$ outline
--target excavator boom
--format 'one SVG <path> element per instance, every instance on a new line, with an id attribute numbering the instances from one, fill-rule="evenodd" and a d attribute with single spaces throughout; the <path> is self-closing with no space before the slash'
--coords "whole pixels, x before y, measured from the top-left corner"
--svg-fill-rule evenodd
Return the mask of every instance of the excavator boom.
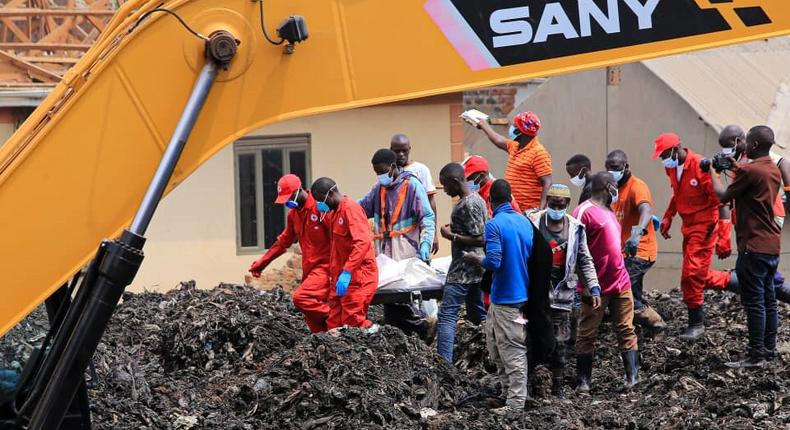
<path id="1" fill-rule="evenodd" d="M 167 188 L 169 192 L 218 150 L 255 129 L 277 121 L 304 116 L 570 72 L 790 33 L 790 3 L 781 1 L 645 0 L 498 0 L 269 0 L 264 4 L 248 0 L 131 0 L 123 5 L 106 28 L 105 33 L 0 150 L 0 282 L 4 299 L 0 303 L 0 334 L 9 329 L 89 262 L 102 238 L 116 238 L 131 221 L 145 193 L 204 63 L 205 44 L 168 13 L 145 14 L 158 6 L 176 14 L 200 36 L 226 31 L 239 40 L 238 52 L 226 71 L 220 70 Z M 288 48 L 268 42 L 262 32 L 262 20 L 275 43 L 274 29 L 286 16 L 303 15 L 309 29 L 309 40 Z"/>

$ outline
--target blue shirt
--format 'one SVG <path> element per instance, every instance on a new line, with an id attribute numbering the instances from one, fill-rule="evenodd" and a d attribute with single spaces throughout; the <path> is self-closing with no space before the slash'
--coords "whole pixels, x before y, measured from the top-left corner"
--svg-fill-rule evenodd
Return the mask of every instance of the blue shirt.
<path id="1" fill-rule="evenodd" d="M 493 279 L 490 297 L 491 302 L 498 305 L 507 305 L 521 303 L 528 300 L 528 288 L 529 284 L 528 263 L 533 244 L 533 226 L 527 218 L 513 210 L 510 203 L 500 205 L 495 211 L 493 219 L 486 224 L 484 237 L 486 250 L 486 256 L 482 263 L 484 267 L 493 271 Z"/>

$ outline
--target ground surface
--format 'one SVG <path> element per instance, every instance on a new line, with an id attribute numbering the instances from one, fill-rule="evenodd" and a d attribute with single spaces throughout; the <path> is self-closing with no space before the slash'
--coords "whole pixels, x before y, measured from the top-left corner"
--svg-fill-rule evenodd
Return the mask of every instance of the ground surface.
<path id="1" fill-rule="evenodd" d="M 640 386 L 630 392 L 622 392 L 623 369 L 612 335 L 606 323 L 593 374 L 594 389 L 590 397 L 571 394 L 568 402 L 555 401 L 548 395 L 529 411 L 500 418 L 487 409 L 496 402 L 494 378 L 488 373 L 482 331 L 463 321 L 459 329 L 455 365 L 447 364 L 434 353 L 434 349 L 387 326 L 372 335 L 355 330 L 310 337 L 286 294 L 279 290 L 266 292 L 247 287 L 223 285 L 205 292 L 189 284 L 166 294 L 145 293 L 125 296 L 95 356 L 98 378 L 91 393 L 95 427 L 111 429 L 208 428 L 400 429 L 585 428 L 790 428 L 790 327 L 783 325 L 780 334 L 781 359 L 766 369 L 754 371 L 729 370 L 721 363 L 738 357 L 745 348 L 745 323 L 739 300 L 727 293 L 707 294 L 707 333 L 704 341 L 689 345 L 674 338 L 685 324 L 685 310 L 676 292 L 654 297 L 653 304 L 670 324 L 665 336 L 653 338 L 640 337 L 643 362 Z M 0 345 L 5 352 L 25 350 L 25 332 L 11 337 L 16 345 Z M 790 307 L 781 307 L 782 320 L 790 318 Z M 548 389 L 548 371 L 541 370 L 541 378 Z M 566 376 L 570 384 L 574 370 L 571 365 Z"/>

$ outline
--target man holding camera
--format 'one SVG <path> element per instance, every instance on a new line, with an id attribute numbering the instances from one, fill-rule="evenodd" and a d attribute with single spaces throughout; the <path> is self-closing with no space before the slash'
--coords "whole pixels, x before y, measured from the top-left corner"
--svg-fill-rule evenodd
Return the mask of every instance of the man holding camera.
<path id="1" fill-rule="evenodd" d="M 691 341 L 699 339 L 704 333 L 703 291 L 707 288 L 726 289 L 730 282 L 730 273 L 711 270 L 711 265 L 714 248 L 718 248 L 716 232 L 719 224 L 726 221 L 720 221 L 720 203 L 713 190 L 710 173 L 703 170 L 701 155 L 681 146 L 680 138 L 675 133 L 664 133 L 657 137 L 653 156 L 654 160 L 660 157 L 670 181 L 673 193 L 660 226 L 660 233 L 666 239 L 671 239 L 670 230 L 673 217 L 679 213 L 682 220 L 683 248 L 683 257 L 681 279 L 681 287 L 684 302 L 688 309 L 688 328 L 679 338 Z M 719 248 L 716 252 L 722 254 L 726 251 Z"/>
<path id="2" fill-rule="evenodd" d="M 770 360 L 776 357 L 776 339 L 778 323 L 777 304 L 773 281 L 778 265 L 781 243 L 781 229 L 774 220 L 774 206 L 781 184 L 781 174 L 769 154 L 775 139 L 773 131 L 768 126 L 755 126 L 747 134 L 745 154 L 751 162 L 736 164 L 734 158 L 730 158 L 735 176 L 734 182 L 725 188 L 718 175 L 711 175 L 714 191 L 720 201 L 726 203 L 733 201 L 738 214 L 735 225 L 738 254 L 736 269 L 743 304 L 746 312 L 749 341 L 747 357 L 740 361 L 725 364 L 731 367 L 749 368 L 764 366 L 766 358 Z"/>

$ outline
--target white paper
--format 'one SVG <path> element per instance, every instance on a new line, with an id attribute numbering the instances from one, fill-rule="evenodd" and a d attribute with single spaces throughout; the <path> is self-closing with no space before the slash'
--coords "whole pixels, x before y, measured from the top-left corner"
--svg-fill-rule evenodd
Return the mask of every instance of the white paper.
<path id="1" fill-rule="evenodd" d="M 475 126 L 481 121 L 487 121 L 490 116 L 478 110 L 474 109 L 471 109 L 464 112 L 460 115 L 460 118 L 469 123 Z"/>

